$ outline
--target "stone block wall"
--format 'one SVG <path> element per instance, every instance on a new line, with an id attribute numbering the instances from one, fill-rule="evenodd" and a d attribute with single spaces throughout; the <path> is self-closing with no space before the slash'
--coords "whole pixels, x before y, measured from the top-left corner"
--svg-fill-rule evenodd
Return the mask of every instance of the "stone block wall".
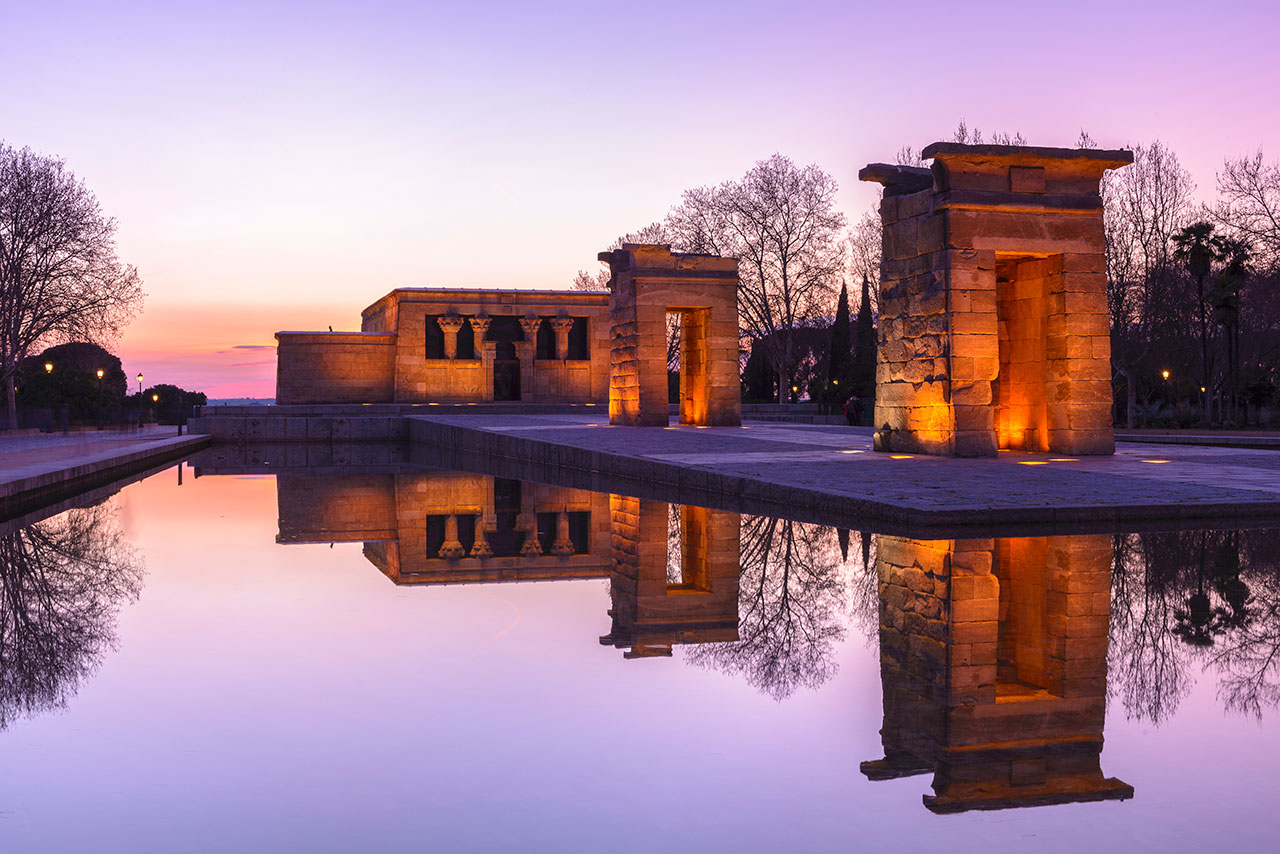
<path id="1" fill-rule="evenodd" d="M 277 336 L 277 375 L 276 404 L 372 403 L 392 401 L 395 364 L 395 335 L 372 333 L 278 332 Z"/>
<path id="2" fill-rule="evenodd" d="M 933 144 L 923 154 L 935 162 L 931 170 L 875 164 L 863 170 L 860 177 L 886 185 L 880 209 L 883 229 L 875 427 L 877 449 L 958 456 L 991 456 L 1004 447 L 1072 454 L 1112 454 L 1110 363 L 1102 210 L 1098 184 L 1104 171 L 1132 162 L 1131 152 Z"/>
<path id="3" fill-rule="evenodd" d="M 280 543 L 363 541 L 367 557 L 396 584 L 439 584 L 472 582 L 599 578 L 607 576 L 612 553 L 608 496 L 595 492 L 542 484 L 522 483 L 516 529 L 527 533 L 520 554 L 495 554 L 485 548 L 486 537 L 499 527 L 495 504 L 495 479 L 474 473 L 433 471 L 395 474 L 277 474 Z M 568 513 L 590 513 L 585 554 L 568 547 Z M 538 515 L 557 514 L 556 538 L 549 550 L 543 550 L 537 536 Z M 430 549 L 427 537 L 427 518 L 445 516 L 445 544 L 438 550 Z M 458 531 L 463 517 L 475 519 L 475 540 L 469 553 L 459 548 Z"/>
<path id="4" fill-rule="evenodd" d="M 610 580 L 612 626 L 609 634 L 600 638 L 601 643 L 623 649 L 626 658 L 670 655 L 673 644 L 732 641 L 737 639 L 740 550 L 740 517 L 734 513 L 690 506 L 681 506 L 680 581 L 674 583 L 667 573 L 671 546 L 669 535 L 669 503 L 618 495 L 609 496 L 613 565 Z"/>
<path id="5" fill-rule="evenodd" d="M 512 317 L 535 330 L 537 318 L 587 318 L 588 360 L 567 360 L 567 327 L 557 331 L 557 358 L 536 360 L 531 331 L 516 347 L 521 364 L 521 401 L 541 403 L 603 403 L 607 399 L 611 340 L 607 294 L 569 291 L 488 291 L 476 289 L 397 289 L 363 311 L 363 329 L 393 330 L 397 335 L 395 362 L 395 402 L 481 402 L 494 400 L 494 343 L 489 340 L 493 317 Z M 431 318 L 448 318 L 444 358 L 427 358 L 427 326 Z M 470 327 L 474 342 L 474 358 L 464 359 L 456 356 L 456 336 L 465 327 Z"/>
<path id="6" fill-rule="evenodd" d="M 737 296 L 738 260 L 716 256 L 672 253 L 667 245 L 625 244 L 619 250 L 600 253 L 599 259 L 610 264 L 613 275 L 610 304 L 612 331 L 609 399 L 611 423 L 638 426 L 664 426 L 669 423 L 667 373 L 667 314 L 681 314 L 681 422 L 701 426 L 741 425 Z"/>
<path id="7" fill-rule="evenodd" d="M 1112 552 L 1109 536 L 1087 536 L 928 541 L 877 536 L 885 759 L 862 763 L 863 773 L 876 780 L 933 771 L 933 793 L 923 800 L 932 811 L 943 812 L 1130 797 L 1133 788 L 1102 773 L 1100 764 L 1105 716 L 1107 636 Z"/>

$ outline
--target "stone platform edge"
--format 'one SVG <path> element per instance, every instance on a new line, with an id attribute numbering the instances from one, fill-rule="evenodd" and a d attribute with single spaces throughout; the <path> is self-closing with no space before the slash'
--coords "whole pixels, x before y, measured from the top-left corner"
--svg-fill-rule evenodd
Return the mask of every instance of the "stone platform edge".
<path id="1" fill-rule="evenodd" d="M 209 444 L 211 440 L 207 435 L 188 435 L 156 440 L 143 447 L 122 452 L 108 450 L 75 458 L 75 464 L 66 466 L 55 460 L 45 464 L 45 470 L 26 476 L 0 481 L 0 519 L 5 519 L 115 481 L 141 470 L 178 459 Z"/>
<path id="2" fill-rule="evenodd" d="M 1236 501 L 1207 501 L 1192 505 L 1119 505 L 995 508 L 922 509 L 909 504 L 839 494 L 768 480 L 596 450 L 416 416 L 407 419 L 415 461 L 439 467 L 470 470 L 599 491 L 619 492 L 678 503 L 691 503 L 743 513 L 775 516 L 843 528 L 939 539 L 1067 533 L 1115 533 L 1132 531 L 1274 526 L 1280 516 L 1280 500 L 1251 503 L 1244 513 Z"/>

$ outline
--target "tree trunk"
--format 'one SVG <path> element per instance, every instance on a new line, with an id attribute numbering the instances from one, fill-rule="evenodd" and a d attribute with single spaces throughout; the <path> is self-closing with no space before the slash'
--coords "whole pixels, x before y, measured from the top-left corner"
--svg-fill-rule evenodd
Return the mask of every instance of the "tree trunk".
<path id="1" fill-rule="evenodd" d="M 15 379 L 13 374 L 6 380 L 7 408 L 7 429 L 12 430 L 16 430 L 18 425 L 17 420 L 16 392 Z"/>
<path id="2" fill-rule="evenodd" d="M 1204 277 L 1200 275 L 1197 279 L 1198 290 L 1202 369 L 1202 377 L 1201 386 L 1207 389 L 1210 383 L 1209 372 L 1207 333 L 1207 322 L 1204 297 Z M 1202 393 L 1201 398 L 1202 423 L 1209 424 L 1209 417 L 1207 395 Z"/>

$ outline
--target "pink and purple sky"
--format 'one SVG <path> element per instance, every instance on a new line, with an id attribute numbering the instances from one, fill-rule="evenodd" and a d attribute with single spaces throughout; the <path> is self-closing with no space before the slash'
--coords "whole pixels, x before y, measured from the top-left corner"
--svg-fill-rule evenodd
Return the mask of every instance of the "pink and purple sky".
<path id="1" fill-rule="evenodd" d="M 1177 153 L 1208 201 L 1223 158 L 1263 150 L 1280 157 L 1280 66 L 1273 51 L 1280 10 L 1274 2 L 1133 2 L 811 3 L 778 3 L 115 3 L 9 3 L 3 14 L 6 48 L 0 52 L 0 139 L 65 159 L 118 221 L 121 255 L 145 277 L 147 306 L 116 346 L 127 374 L 206 391 L 213 397 L 273 395 L 275 330 L 357 328 L 360 309 L 395 286 L 566 287 L 614 237 L 660 218 L 685 188 L 732 179 L 775 151 L 824 168 L 840 180 L 843 210 L 854 220 L 873 204 L 877 190 L 855 180 L 859 167 L 951 135 L 959 119 L 986 131 L 1020 131 L 1032 145 L 1072 145 L 1084 127 L 1103 148 L 1161 139 Z"/>

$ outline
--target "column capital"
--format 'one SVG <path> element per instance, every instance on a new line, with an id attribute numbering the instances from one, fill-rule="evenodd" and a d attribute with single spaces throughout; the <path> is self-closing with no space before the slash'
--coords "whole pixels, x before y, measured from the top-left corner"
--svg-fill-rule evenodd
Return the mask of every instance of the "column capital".
<path id="1" fill-rule="evenodd" d="M 553 330 L 558 333 L 568 333 L 572 328 L 574 322 L 573 318 L 565 317 L 558 317 L 551 320 L 550 324 Z"/>
<path id="2" fill-rule="evenodd" d="M 482 338 L 486 334 L 491 322 L 491 318 L 487 316 L 474 316 L 468 319 L 474 332 Z"/>
<path id="3" fill-rule="evenodd" d="M 454 315 L 445 315 L 437 318 L 437 322 L 443 331 L 455 333 L 461 329 L 464 321 L 461 317 Z"/>
<path id="4" fill-rule="evenodd" d="M 525 334 L 527 339 L 532 339 L 536 334 L 542 322 L 541 318 L 537 317 L 522 317 L 519 322 Z"/>

